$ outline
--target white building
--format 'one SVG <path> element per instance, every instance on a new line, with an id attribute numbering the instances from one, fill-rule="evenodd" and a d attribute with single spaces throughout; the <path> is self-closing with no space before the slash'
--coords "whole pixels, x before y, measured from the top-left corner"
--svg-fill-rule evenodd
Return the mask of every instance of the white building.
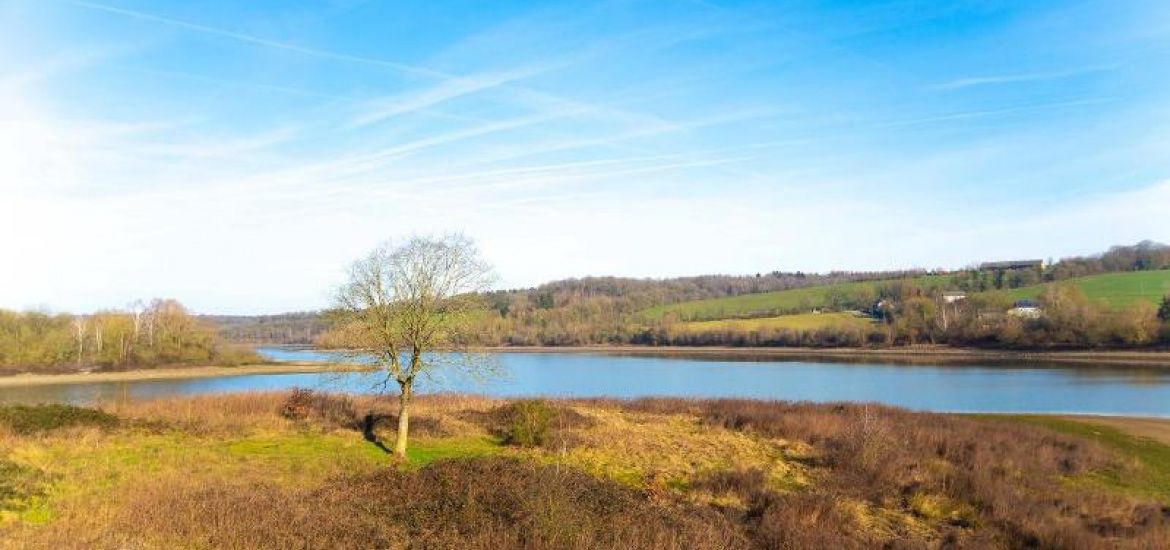
<path id="1" fill-rule="evenodd" d="M 1030 319 L 1035 319 L 1041 317 L 1043 312 L 1038 303 L 1032 300 L 1018 300 L 1012 308 L 1008 310 L 1007 314 L 1011 316 Z"/>
<path id="2" fill-rule="evenodd" d="M 959 301 L 963 300 L 967 298 L 967 293 L 960 291 L 945 291 L 942 295 L 945 304 L 952 304 Z"/>

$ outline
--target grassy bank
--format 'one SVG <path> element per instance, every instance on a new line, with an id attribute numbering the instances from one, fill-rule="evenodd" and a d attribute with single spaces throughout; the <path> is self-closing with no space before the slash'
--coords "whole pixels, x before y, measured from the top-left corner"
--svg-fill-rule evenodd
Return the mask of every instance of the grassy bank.
<path id="1" fill-rule="evenodd" d="M 1155 466 L 1169 447 L 1117 431 L 1105 433 L 1074 420 L 1033 417 L 976 418 L 914 413 L 880 406 L 660 399 L 514 402 L 459 396 L 429 396 L 418 401 L 409 461 L 393 462 L 379 444 L 390 439 L 395 422 L 388 402 L 366 398 L 313 394 L 265 393 L 105 404 L 95 411 L 65 407 L 0 407 L 0 546 L 7 548 L 840 548 L 1154 548 L 1170 543 L 1170 489 Z M 366 414 L 376 427 L 363 435 Z"/>
<path id="2" fill-rule="evenodd" d="M 1085 417 L 1058 417 L 1038 415 L 1004 415 L 997 420 L 1015 423 L 1023 423 L 1042 427 L 1097 443 L 1129 458 L 1141 466 L 1128 478 L 1120 478 L 1117 472 L 1102 472 L 1102 481 L 1119 489 L 1142 495 L 1166 500 L 1170 493 L 1170 420 L 1161 420 L 1134 418 Z M 998 418 L 989 416 L 993 421 Z"/>

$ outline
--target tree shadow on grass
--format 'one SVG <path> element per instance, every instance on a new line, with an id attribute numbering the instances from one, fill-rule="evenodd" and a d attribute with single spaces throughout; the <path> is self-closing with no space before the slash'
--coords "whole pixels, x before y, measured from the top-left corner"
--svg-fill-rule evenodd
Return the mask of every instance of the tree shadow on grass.
<path id="1" fill-rule="evenodd" d="M 397 426 L 398 415 L 392 414 L 368 413 L 358 422 L 358 426 L 366 440 L 372 443 L 387 454 L 392 454 L 393 450 L 385 445 L 377 435 L 376 428 L 383 423 L 392 426 Z M 445 435 L 438 420 L 424 416 L 411 417 L 411 434 L 416 433 L 420 435 Z"/>
<path id="2" fill-rule="evenodd" d="M 364 416 L 361 425 L 363 437 L 387 454 L 391 454 L 392 450 L 385 445 L 378 437 L 374 430 L 375 427 L 379 421 L 389 418 L 389 415 L 378 415 L 371 413 Z"/>

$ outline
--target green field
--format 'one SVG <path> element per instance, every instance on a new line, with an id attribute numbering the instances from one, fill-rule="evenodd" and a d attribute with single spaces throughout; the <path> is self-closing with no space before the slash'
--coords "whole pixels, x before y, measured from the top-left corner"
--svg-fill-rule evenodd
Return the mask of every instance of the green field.
<path id="1" fill-rule="evenodd" d="M 825 307 L 827 294 L 832 290 L 851 292 L 863 286 L 871 287 L 891 281 L 872 281 L 821 286 L 685 302 L 649 308 L 641 312 L 646 320 L 657 320 L 669 313 L 675 313 L 682 321 L 709 321 L 788 316 L 784 314 Z M 1143 300 L 1155 305 L 1165 296 L 1170 294 L 1170 270 L 1100 274 L 1066 281 L 1078 286 L 1090 300 L 1104 301 L 1111 307 L 1124 307 Z M 932 275 L 915 278 L 915 282 L 925 289 L 950 286 L 952 275 Z M 1044 284 L 1009 290 L 1009 294 L 1013 299 L 1034 298 L 1041 294 Z"/>
<path id="2" fill-rule="evenodd" d="M 1149 271 L 1103 274 L 1074 279 L 1067 281 L 1079 287 L 1090 300 L 1105 301 L 1110 307 L 1119 308 L 1128 306 L 1140 301 L 1146 301 L 1154 305 L 1159 303 L 1163 296 L 1170 296 L 1170 270 L 1161 270 L 1157 271 Z M 1045 285 L 1036 285 L 1013 290 L 1009 293 L 1014 299 L 1034 298 L 1040 295 Z"/>
<path id="3" fill-rule="evenodd" d="M 850 313 L 830 313 L 816 314 L 808 313 L 781 316 L 749 319 L 727 319 L 719 320 L 686 322 L 681 325 L 684 330 L 695 332 L 717 332 L 729 330 L 735 332 L 747 332 L 765 330 L 787 329 L 797 331 L 805 331 L 833 327 L 856 327 L 865 328 L 873 325 L 873 320 Z"/>
<path id="4" fill-rule="evenodd" d="M 828 293 L 833 289 L 850 292 L 862 287 L 876 288 L 878 284 L 891 281 L 866 281 L 795 289 L 722 298 L 692 301 L 650 308 L 641 312 L 648 320 L 656 320 L 668 313 L 677 313 L 681 319 L 691 321 L 703 321 L 734 318 L 744 318 L 776 316 L 799 311 L 807 311 L 825 306 Z M 948 285 L 952 278 L 951 274 L 916 277 L 914 281 L 924 288 L 930 288 Z"/>

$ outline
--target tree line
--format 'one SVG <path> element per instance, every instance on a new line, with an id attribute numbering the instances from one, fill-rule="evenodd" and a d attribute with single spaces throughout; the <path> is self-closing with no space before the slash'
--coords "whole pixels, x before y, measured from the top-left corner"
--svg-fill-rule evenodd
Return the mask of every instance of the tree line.
<path id="1" fill-rule="evenodd" d="M 957 273 L 954 280 L 954 287 L 971 292 L 1020 288 L 1048 282 L 1057 282 L 1082 277 L 1107 273 L 1159 270 L 1170 269 L 1170 246 L 1146 240 L 1131 246 L 1115 246 L 1103 253 L 1096 255 L 1064 258 L 1057 262 L 1050 262 L 1042 269 L 1025 268 L 1001 270 L 972 268 Z"/>
<path id="2" fill-rule="evenodd" d="M 1089 316 L 1095 328 L 1075 338 L 1045 325 L 1025 319 L 1003 317 L 1013 302 L 1007 295 L 996 291 L 1102 273 L 1170 268 L 1170 247 L 1148 241 L 1129 246 L 1118 246 L 1098 255 L 1062 259 L 1041 269 L 1010 270 L 999 274 L 975 268 L 951 272 L 951 283 L 923 288 L 912 279 L 928 274 L 947 274 L 941 271 L 841 272 L 818 274 L 778 271 L 745 276 L 713 275 L 664 279 L 590 277 L 552 282 L 532 288 L 493 291 L 479 294 L 490 304 L 463 338 L 474 345 L 554 346 L 609 344 L 739 345 L 845 346 L 866 345 L 897 345 L 924 342 L 993 346 L 1065 345 L 1074 346 L 1124 345 L 1151 340 L 1144 333 L 1152 321 L 1148 311 L 1114 311 L 1098 304 L 1087 304 L 1081 313 Z M 771 313 L 805 313 L 816 307 L 832 311 L 860 311 L 879 320 L 871 327 L 828 328 L 800 331 L 778 329 L 754 332 L 710 332 L 699 334 L 680 325 L 684 319 L 643 320 L 639 314 L 647 308 L 687 301 L 861 281 L 877 281 L 849 289 L 829 288 L 823 304 L 802 304 L 798 310 Z M 304 343 L 308 335 L 316 343 L 328 325 L 320 314 L 294 314 L 233 320 L 220 330 L 231 341 L 275 343 Z M 968 290 L 973 296 L 960 305 L 943 304 L 940 293 L 943 288 Z"/>
<path id="3" fill-rule="evenodd" d="M 1099 255 L 1061 259 L 1040 270 L 1011 270 L 999 273 L 973 268 L 952 273 L 951 283 L 924 288 L 913 279 L 928 272 L 801 274 L 776 273 L 755 277 L 712 276 L 661 280 L 591 278 L 556 282 L 531 289 L 489 292 L 493 312 L 484 315 L 470 338 L 479 345 L 556 346 L 607 344 L 771 346 L 883 346 L 928 343 L 1000 347 L 1083 347 L 1152 345 L 1165 338 L 1165 323 L 1147 303 L 1116 310 L 1088 300 L 1074 286 L 1055 284 L 1072 278 L 1102 273 L 1170 269 L 1170 247 L 1147 241 L 1131 246 L 1117 246 Z M 637 313 L 651 306 L 707 298 L 876 279 L 882 282 L 848 288 L 834 287 L 825 292 L 824 311 L 858 311 L 877 320 L 872 326 L 859 325 L 801 330 L 788 329 L 695 331 L 669 315 L 658 321 L 641 320 Z M 1004 290 L 1052 282 L 1039 298 L 1044 317 L 1033 319 L 1008 314 L 1015 301 Z M 975 291 L 966 301 L 947 303 L 941 295 L 945 288 Z M 783 314 L 812 311 L 812 305 Z"/>
<path id="4" fill-rule="evenodd" d="M 0 366 L 8 370 L 40 370 L 65 367 L 132 368 L 187 364 L 236 364 L 259 359 L 252 351 L 227 346 L 219 337 L 215 326 L 194 316 L 178 301 L 171 299 L 155 299 L 148 303 L 139 301 L 122 310 L 104 310 L 85 315 L 55 314 L 38 311 L 21 312 L 0 310 Z"/>
<path id="5" fill-rule="evenodd" d="M 330 322 L 317 312 L 294 312 L 281 314 L 252 316 L 232 315 L 201 315 L 199 318 L 218 327 L 220 336 L 225 340 L 233 343 L 250 344 L 311 345 L 330 329 Z"/>
<path id="6" fill-rule="evenodd" d="M 928 291 L 917 288 L 913 281 L 900 281 L 878 288 L 879 302 L 861 313 L 874 317 L 873 323 L 798 330 L 779 328 L 744 331 L 732 329 L 698 332 L 668 320 L 645 328 L 630 339 L 633 344 L 695 346 L 883 347 L 922 344 L 945 344 L 957 346 L 1015 349 L 1068 349 L 1142 347 L 1170 344 L 1170 296 L 1163 298 L 1159 308 L 1142 301 L 1119 309 L 1087 299 L 1082 291 L 1072 284 L 1060 283 L 1047 286 L 1036 301 L 1040 313 L 1032 315 L 1013 310 L 1015 302 L 1006 292 L 991 292 L 974 295 L 964 300 L 948 303 L 936 289 Z"/>

